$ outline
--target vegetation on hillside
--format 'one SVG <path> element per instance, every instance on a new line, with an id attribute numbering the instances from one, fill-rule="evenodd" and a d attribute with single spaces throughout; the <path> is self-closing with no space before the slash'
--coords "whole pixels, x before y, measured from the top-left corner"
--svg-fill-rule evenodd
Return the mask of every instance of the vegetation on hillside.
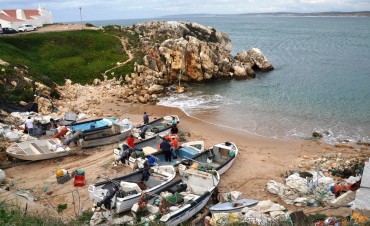
<path id="1" fill-rule="evenodd" d="M 28 34 L 26 35 L 6 36 L 0 38 L 0 59 L 8 62 L 13 65 L 27 65 L 29 73 L 35 81 L 42 81 L 45 76 L 57 84 L 64 84 L 65 79 L 70 79 L 74 82 L 84 84 L 92 82 L 94 78 L 101 78 L 103 72 L 111 68 L 118 62 L 126 61 L 129 58 L 123 49 L 119 39 L 101 31 L 85 30 L 80 31 L 72 31 Z"/>
<path id="2" fill-rule="evenodd" d="M 34 98 L 33 84 L 27 81 L 22 77 L 25 75 L 20 73 L 13 68 L 9 66 L 1 66 L 0 75 L 0 100 L 5 100 L 8 102 L 16 102 L 23 101 L 28 102 L 33 100 Z"/>

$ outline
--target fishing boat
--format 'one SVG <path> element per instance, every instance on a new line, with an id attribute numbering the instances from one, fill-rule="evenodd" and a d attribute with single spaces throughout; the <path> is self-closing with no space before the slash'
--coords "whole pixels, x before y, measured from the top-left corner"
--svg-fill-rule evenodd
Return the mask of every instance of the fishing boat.
<path id="1" fill-rule="evenodd" d="M 128 210 L 132 207 L 132 205 L 138 202 L 140 197 L 143 192 L 147 192 L 154 193 L 160 190 L 164 186 L 170 183 L 176 177 L 176 169 L 172 166 L 158 166 L 150 168 L 152 171 L 148 181 L 141 181 L 143 170 L 138 170 L 126 175 L 89 186 L 88 190 L 90 198 L 96 206 L 103 206 L 107 209 L 114 209 L 117 214 Z"/>
<path id="2" fill-rule="evenodd" d="M 202 209 L 207 203 L 212 194 L 219 183 L 220 177 L 217 171 L 207 172 L 191 169 L 187 169 L 183 174 L 182 179 L 175 182 L 168 186 L 159 193 L 146 193 L 142 194 L 139 200 L 131 209 L 139 224 L 146 224 L 154 221 L 158 218 L 159 224 L 171 225 L 172 226 L 178 225 L 192 217 Z"/>
<path id="3" fill-rule="evenodd" d="M 251 207 L 257 204 L 258 202 L 259 201 L 249 199 L 245 199 L 243 198 L 244 199 L 239 199 L 234 201 L 219 203 L 209 208 L 212 214 L 213 213 L 224 213 L 241 212 L 243 208 L 247 207 Z"/>
<path id="4" fill-rule="evenodd" d="M 133 124 L 127 119 L 125 119 L 121 121 L 117 121 L 113 122 L 110 128 L 97 131 L 86 132 L 82 133 L 81 137 L 78 141 L 78 143 L 79 147 L 84 148 L 88 148 L 117 143 L 127 138 L 131 131 L 133 127 Z"/>
<path id="5" fill-rule="evenodd" d="M 109 117 L 111 118 L 103 118 L 92 120 L 82 122 L 74 123 L 71 124 L 67 126 L 68 129 L 72 131 L 82 131 L 83 133 L 96 132 L 100 131 L 101 130 L 110 129 L 111 126 L 112 128 L 113 123 L 118 121 L 118 119 L 113 117 Z"/>
<path id="6" fill-rule="evenodd" d="M 142 125 L 137 127 L 132 130 L 132 133 L 136 138 L 144 140 L 158 135 L 163 136 L 170 131 L 172 125 L 171 123 L 173 116 L 179 124 L 179 120 L 180 121 L 178 116 L 176 115 L 169 115 L 157 119 L 147 124 Z"/>
<path id="7" fill-rule="evenodd" d="M 164 152 L 157 149 L 157 147 L 146 146 L 141 148 L 143 152 L 143 156 L 137 158 L 129 157 L 128 162 L 133 169 L 142 167 L 144 163 L 148 158 L 153 157 L 156 164 L 165 165 L 171 165 L 176 166 L 180 164 L 184 160 L 191 159 L 195 156 L 204 151 L 204 141 L 193 141 L 191 142 L 183 143 L 175 152 L 176 158 L 172 157 L 170 162 L 166 162 Z M 115 159 L 121 159 L 122 152 L 115 151 Z M 136 145 L 135 147 L 136 151 L 137 149 Z"/>
<path id="8" fill-rule="evenodd" d="M 209 169 L 217 170 L 220 175 L 224 173 L 230 168 L 238 154 L 238 149 L 235 143 L 229 142 L 225 142 L 223 143 L 215 144 L 213 147 L 198 154 L 190 159 L 183 161 L 183 165 L 184 164 L 189 166 L 195 162 L 199 164 L 201 169 L 202 168 L 205 170 L 211 170 Z"/>
<path id="9" fill-rule="evenodd" d="M 65 156 L 70 154 L 70 150 L 68 147 L 64 147 L 59 139 L 53 138 L 55 139 L 47 139 L 28 141 L 14 144 L 7 148 L 6 153 L 12 157 L 24 160 L 31 160 L 33 161 L 38 160 L 42 160 L 60 157 Z"/>

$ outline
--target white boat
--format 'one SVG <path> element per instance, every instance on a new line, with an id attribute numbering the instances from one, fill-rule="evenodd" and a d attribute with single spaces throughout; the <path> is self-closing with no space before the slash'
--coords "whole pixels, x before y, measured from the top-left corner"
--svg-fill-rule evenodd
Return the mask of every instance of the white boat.
<path id="1" fill-rule="evenodd" d="M 134 158 L 131 157 L 129 161 L 133 164 L 137 163 L 138 167 L 142 166 L 146 159 L 151 156 L 156 159 L 156 163 L 161 165 L 166 164 L 176 166 L 180 164 L 184 160 L 191 159 L 195 156 L 204 151 L 204 141 L 193 141 L 181 144 L 177 150 L 175 151 L 176 159 L 172 157 L 170 162 L 166 162 L 164 152 L 157 149 L 157 147 L 163 139 L 159 142 L 157 141 L 157 146 L 152 146 L 138 147 L 143 150 L 144 157 Z M 123 147 L 121 144 L 120 148 L 114 149 L 114 158 L 117 160 L 122 158 L 123 151 Z M 153 139 L 151 140 L 155 141 L 158 139 Z M 135 149 L 138 148 L 135 144 Z"/>
<path id="2" fill-rule="evenodd" d="M 216 144 L 211 148 L 204 151 L 195 156 L 190 159 L 183 161 L 183 164 L 188 165 L 192 164 L 194 162 L 199 163 L 201 168 L 205 170 L 217 170 L 220 175 L 224 173 L 230 168 L 238 154 L 238 149 L 235 143 L 229 142 L 223 142 L 225 143 Z"/>
<path id="3" fill-rule="evenodd" d="M 116 213 L 120 213 L 129 210 L 132 206 L 134 204 L 138 202 L 140 197 L 143 192 L 156 192 L 169 183 L 174 179 L 176 175 L 176 169 L 172 166 L 157 166 L 152 168 L 151 167 L 152 171 L 148 181 L 141 182 L 142 172 L 141 170 L 135 171 L 132 173 L 116 178 L 95 184 L 89 186 L 88 190 L 90 199 L 92 200 L 95 205 L 99 206 L 104 205 L 108 209 L 114 209 Z"/>
<path id="4" fill-rule="evenodd" d="M 14 144 L 7 148 L 6 153 L 13 157 L 24 160 L 41 160 L 55 158 L 65 156 L 70 154 L 70 150 L 68 147 L 64 148 L 60 140 L 56 138 L 52 139 L 48 139 L 36 140 L 19 143 Z"/>
<path id="5" fill-rule="evenodd" d="M 84 133 L 82 134 L 82 138 L 78 140 L 78 145 L 82 148 L 88 148 L 117 143 L 127 138 L 131 131 L 133 127 L 133 124 L 127 119 L 123 119 L 125 120 L 113 122 L 110 128 L 107 129 L 94 131 L 90 133 Z M 99 131 L 101 132 L 96 132 Z"/>
<path id="6" fill-rule="evenodd" d="M 135 128 L 133 128 L 132 133 L 136 138 L 144 140 L 158 135 L 163 136 L 170 132 L 171 126 L 172 117 L 175 117 L 176 120 L 179 124 L 180 120 L 177 115 L 169 115 L 157 119 L 147 124 L 142 125 Z"/>
<path id="7" fill-rule="evenodd" d="M 173 183 L 164 190 L 158 195 L 153 193 L 143 194 L 138 203 L 133 206 L 131 210 L 134 216 L 139 217 L 138 222 L 143 223 L 152 222 L 159 218 L 159 224 L 163 224 L 173 226 L 178 225 L 192 217 L 202 209 L 207 203 L 212 194 L 219 183 L 220 177 L 217 171 L 208 172 L 204 172 L 192 169 L 189 169 L 184 171 L 182 179 Z M 143 212 L 147 212 L 147 215 L 142 216 Z"/>
<path id="8" fill-rule="evenodd" d="M 246 199 L 242 198 L 244 199 L 239 199 L 232 202 L 229 202 L 219 203 L 209 208 L 212 214 L 213 213 L 224 213 L 241 212 L 243 208 L 248 207 L 250 207 L 255 205 L 259 202 L 258 201 L 249 199 Z"/>

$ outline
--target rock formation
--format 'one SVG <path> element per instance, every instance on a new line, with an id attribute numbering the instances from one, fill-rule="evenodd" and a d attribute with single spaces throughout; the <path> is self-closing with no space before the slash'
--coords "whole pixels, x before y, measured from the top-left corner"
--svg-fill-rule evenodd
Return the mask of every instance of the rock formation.
<path id="1" fill-rule="evenodd" d="M 186 82 L 203 82 L 213 79 L 243 79 L 254 78 L 256 75 L 253 69 L 258 69 L 262 71 L 269 71 L 274 69 L 260 50 L 256 48 L 240 52 L 234 58 L 231 54 L 232 47 L 230 38 L 225 34 L 210 27 L 206 27 L 197 23 L 168 21 L 154 21 L 137 24 L 131 27 L 122 28 L 131 33 L 137 33 L 140 39 L 141 49 L 144 52 L 143 65 L 135 65 L 136 70 L 129 76 L 125 78 L 126 83 L 125 100 L 129 102 L 156 102 L 157 95 L 163 95 L 166 91 L 165 87 L 173 84 L 180 80 Z M 184 92 L 184 87 L 176 87 L 175 92 Z"/>

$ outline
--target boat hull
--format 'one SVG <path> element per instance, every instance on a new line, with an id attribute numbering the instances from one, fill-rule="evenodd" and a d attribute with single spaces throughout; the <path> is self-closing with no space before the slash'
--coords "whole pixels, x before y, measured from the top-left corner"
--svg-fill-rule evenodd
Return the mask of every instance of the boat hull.
<path id="1" fill-rule="evenodd" d="M 30 141 L 19 143 L 14 144 L 7 148 L 6 153 L 11 156 L 19 159 L 32 161 L 49 159 L 61 157 L 66 156 L 70 154 L 69 148 L 65 148 L 61 147 L 60 140 L 56 139 L 47 139 L 43 140 Z M 58 145 L 59 149 L 52 149 L 51 145 Z"/>
<path id="2" fill-rule="evenodd" d="M 79 147 L 82 148 L 89 148 L 106 145 L 116 143 L 123 140 L 129 136 L 130 131 L 125 131 L 125 132 L 114 134 L 110 136 L 103 137 L 90 139 L 80 139 L 78 143 Z"/>
<path id="3" fill-rule="evenodd" d="M 241 204 L 238 206 L 234 207 L 232 203 L 228 202 L 224 203 L 220 203 L 213 206 L 209 208 L 211 213 L 226 213 L 241 212 L 243 208 L 248 207 L 250 207 L 255 205 L 259 202 L 258 201 L 246 199 L 239 199 L 241 200 L 237 200 L 233 203 Z"/>
<path id="4" fill-rule="evenodd" d="M 196 214 L 202 209 L 204 208 L 204 207 L 208 202 L 214 190 L 214 189 L 210 192 L 208 192 L 199 197 L 199 198 L 192 203 L 191 203 L 189 207 L 178 213 L 172 216 L 166 221 L 164 223 L 169 226 L 174 226 L 178 225 L 187 220 Z"/>

